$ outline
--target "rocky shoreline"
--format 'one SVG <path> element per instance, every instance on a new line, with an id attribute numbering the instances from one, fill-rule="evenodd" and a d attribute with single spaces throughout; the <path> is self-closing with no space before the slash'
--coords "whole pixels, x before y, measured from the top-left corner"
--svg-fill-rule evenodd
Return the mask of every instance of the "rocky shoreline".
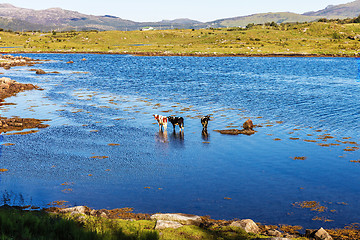
<path id="1" fill-rule="evenodd" d="M 41 128 L 45 128 L 50 126 L 42 123 L 47 120 L 41 120 L 30 118 L 26 118 L 14 117 L 12 118 L 0 117 L 0 133 L 8 132 L 13 131 L 21 131 L 25 129 Z M 39 87 L 35 85 L 31 84 L 27 84 L 16 82 L 16 81 L 6 77 L 2 77 L 0 80 L 0 106 L 5 105 L 11 105 L 11 103 L 4 103 L 6 97 L 7 98 L 13 96 L 20 92 L 32 90 L 44 90 Z M 15 66 L 34 66 L 35 62 L 39 62 L 41 60 L 36 60 L 26 57 L 16 57 L 8 55 L 0 57 L 0 67 L 3 67 L 5 69 L 9 69 Z"/>
<path id="2" fill-rule="evenodd" d="M 45 211 L 58 214 L 69 214 L 81 222 L 84 216 L 88 216 L 99 217 L 109 219 L 121 219 L 131 221 L 147 220 L 155 222 L 155 230 L 161 231 L 167 229 L 177 229 L 189 225 L 199 227 L 200 229 L 207 230 L 216 227 L 226 227 L 242 229 L 244 231 L 249 234 L 264 236 L 271 240 L 286 240 L 302 238 L 303 239 L 330 240 L 338 239 L 339 233 L 333 230 L 326 230 L 324 228 L 316 229 L 306 229 L 305 234 L 298 233 L 299 228 L 295 227 L 287 226 L 280 227 L 276 226 L 264 225 L 257 223 L 250 219 L 234 220 L 230 221 L 222 220 L 213 220 L 206 216 L 201 216 L 179 213 L 164 213 L 150 214 L 132 213 L 133 209 L 129 208 L 108 210 L 107 209 L 95 210 L 85 206 L 77 206 L 69 208 L 61 207 L 51 207 L 45 210 Z M 329 231 L 334 235 L 334 239 L 329 232 Z M 261 239 L 256 237 L 252 239 Z"/>
<path id="3" fill-rule="evenodd" d="M 41 60 L 37 59 L 32 59 L 28 57 L 17 56 L 7 55 L 2 55 L 0 59 L 0 67 L 2 67 L 7 70 L 11 68 L 11 67 L 22 66 L 33 66 L 42 62 Z"/>

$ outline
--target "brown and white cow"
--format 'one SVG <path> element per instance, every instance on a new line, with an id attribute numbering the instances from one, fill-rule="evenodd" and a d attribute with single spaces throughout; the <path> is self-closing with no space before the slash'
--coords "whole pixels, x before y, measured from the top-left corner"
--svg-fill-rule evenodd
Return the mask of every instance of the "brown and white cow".
<path id="1" fill-rule="evenodd" d="M 159 125 L 159 131 L 162 131 L 162 126 L 166 132 L 167 129 L 167 126 L 168 120 L 166 116 L 163 116 L 156 114 L 152 116 L 154 116 L 154 117 L 157 121 Z"/>

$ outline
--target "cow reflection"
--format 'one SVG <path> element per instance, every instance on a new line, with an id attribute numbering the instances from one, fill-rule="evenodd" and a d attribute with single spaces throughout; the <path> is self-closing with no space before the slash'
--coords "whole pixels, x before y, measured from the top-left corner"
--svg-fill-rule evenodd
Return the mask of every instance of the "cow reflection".
<path id="1" fill-rule="evenodd" d="M 184 131 L 182 131 L 176 132 L 175 129 L 172 133 L 171 138 L 180 142 L 183 142 L 184 140 Z"/>
<path id="2" fill-rule="evenodd" d="M 158 134 L 156 134 L 156 140 L 159 142 L 167 143 L 168 141 L 168 134 L 166 130 L 165 131 L 159 130 Z"/>
<path id="3" fill-rule="evenodd" d="M 205 141 L 209 141 L 210 137 L 210 135 L 207 131 L 207 129 L 203 129 L 202 132 L 202 139 Z"/>

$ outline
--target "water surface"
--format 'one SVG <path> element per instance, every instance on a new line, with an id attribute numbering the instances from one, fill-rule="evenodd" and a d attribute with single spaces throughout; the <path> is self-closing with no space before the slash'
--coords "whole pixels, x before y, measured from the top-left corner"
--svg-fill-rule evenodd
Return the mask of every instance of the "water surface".
<path id="1" fill-rule="evenodd" d="M 2 115 L 50 119 L 50 127 L 28 135 L 3 135 L 2 142 L 16 145 L 1 146 L 0 168 L 10 169 L 0 175 L 0 190 L 3 195 L 2 202 L 43 206 L 55 200 L 65 200 L 70 205 L 86 205 L 93 208 L 109 208 L 134 207 L 136 212 L 179 212 L 210 216 L 216 219 L 250 218 L 264 224 L 294 224 L 309 227 L 341 227 L 357 221 L 360 214 L 359 194 L 360 164 L 352 161 L 360 160 L 358 148 L 359 136 L 360 93 L 358 63 L 356 59 L 336 58 L 224 58 L 170 57 L 142 57 L 119 55 L 28 54 L 29 57 L 52 60 L 36 66 L 48 72 L 57 71 L 61 74 L 37 75 L 26 67 L 18 67 L 3 71 L 4 75 L 20 82 L 37 84 L 46 90 L 25 92 L 6 100 L 17 105 L 0 107 Z M 182 135 L 170 125 L 166 133 L 159 132 L 152 114 L 184 116 L 186 129 Z M 228 136 L 212 131 L 217 129 L 240 128 L 249 117 L 258 125 L 255 136 Z M 322 212 L 298 207 L 305 201 L 315 201 L 326 209 Z M 199 117 L 208 114 L 212 116 L 207 135 L 203 135 Z M 71 59 L 75 64 L 66 64 Z"/>

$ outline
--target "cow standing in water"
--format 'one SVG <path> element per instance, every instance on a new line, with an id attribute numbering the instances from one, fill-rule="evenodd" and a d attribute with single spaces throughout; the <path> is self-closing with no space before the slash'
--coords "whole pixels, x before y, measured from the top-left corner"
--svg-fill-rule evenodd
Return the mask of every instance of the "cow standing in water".
<path id="1" fill-rule="evenodd" d="M 166 116 L 163 116 L 156 114 L 152 116 L 154 116 L 154 117 L 157 121 L 159 125 L 159 131 L 162 131 L 162 126 L 166 132 L 167 129 L 167 126 L 168 120 Z"/>

